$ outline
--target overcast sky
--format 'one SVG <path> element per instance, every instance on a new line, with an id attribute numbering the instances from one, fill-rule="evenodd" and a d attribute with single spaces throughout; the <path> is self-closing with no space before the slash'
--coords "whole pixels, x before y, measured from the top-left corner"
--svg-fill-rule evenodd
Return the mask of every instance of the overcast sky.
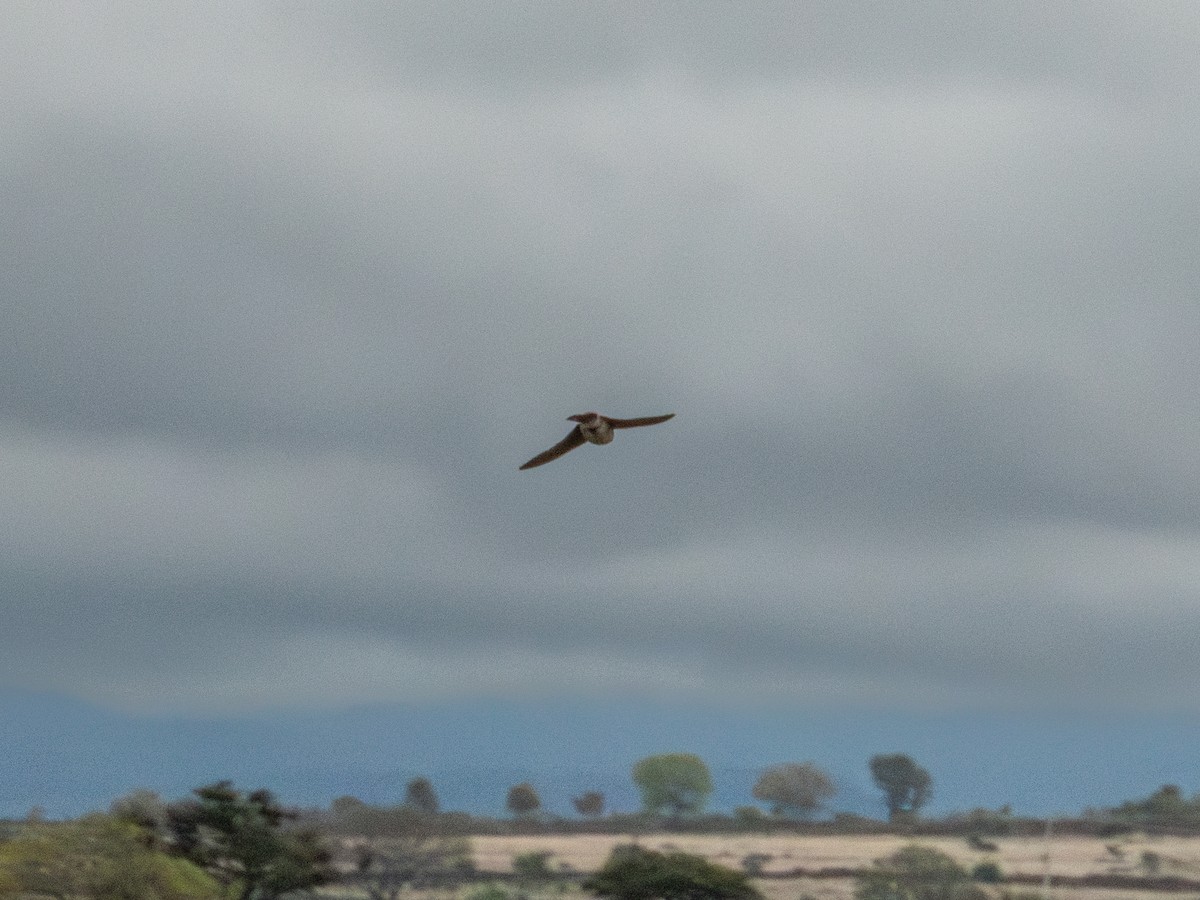
<path id="1" fill-rule="evenodd" d="M 472 697 L 674 697 L 874 708 L 1200 712 L 1200 7 L 1190 3 L 431 3 L 8 4 L 0 41 L 0 681 L 11 687 L 62 691 L 126 710 L 189 713 Z M 676 419 L 522 473 L 516 467 L 567 434 L 567 415 L 595 409 L 618 417 L 676 412 Z"/>

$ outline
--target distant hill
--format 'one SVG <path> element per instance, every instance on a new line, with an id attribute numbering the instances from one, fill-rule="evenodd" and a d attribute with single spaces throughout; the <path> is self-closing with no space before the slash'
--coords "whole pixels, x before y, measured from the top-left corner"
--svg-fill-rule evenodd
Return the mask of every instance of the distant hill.
<path id="1" fill-rule="evenodd" d="M 589 789 L 605 792 L 610 810 L 635 810 L 638 798 L 628 775 L 633 762 L 648 754 L 678 750 L 696 752 L 709 764 L 717 787 L 710 808 L 724 811 L 754 803 L 749 791 L 762 768 L 775 762 L 813 760 L 833 774 L 841 789 L 831 807 L 878 817 L 883 811 L 865 764 L 873 753 L 900 751 L 913 756 L 934 777 L 934 796 L 927 811 L 935 814 L 1008 804 L 1023 815 L 1070 813 L 1147 795 L 1163 783 L 1180 783 L 1189 794 L 1200 788 L 1195 750 L 1200 744 L 1200 722 L 1143 716 L 1118 719 L 984 715 L 915 716 L 894 713 L 761 710 L 640 702 L 458 702 L 421 706 L 380 705 L 329 712 L 294 712 L 208 718 L 136 716 L 109 711 L 60 695 L 0 691 L 0 816 L 20 817 L 37 804 L 54 818 L 106 807 L 113 798 L 135 787 L 149 787 L 172 799 L 203 783 L 229 777 L 242 787 L 268 787 L 289 804 L 324 807 L 335 797 L 348 794 L 379 804 L 399 803 L 407 780 L 419 774 L 431 778 L 444 808 L 502 816 L 506 789 L 520 780 L 534 783 L 548 812 L 571 815 L 570 797 Z"/>

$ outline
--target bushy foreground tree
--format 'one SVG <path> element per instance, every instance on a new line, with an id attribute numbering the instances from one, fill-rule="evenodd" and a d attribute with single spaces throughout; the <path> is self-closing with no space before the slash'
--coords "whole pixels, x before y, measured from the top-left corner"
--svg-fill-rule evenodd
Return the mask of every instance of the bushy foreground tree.
<path id="1" fill-rule="evenodd" d="M 870 758 L 869 767 L 874 781 L 883 792 L 890 819 L 895 820 L 905 815 L 916 815 L 932 794 L 932 779 L 928 772 L 917 764 L 906 754 L 879 754 Z"/>
<path id="2" fill-rule="evenodd" d="M 972 883 L 966 871 L 948 855 L 933 849 L 916 845 L 911 845 L 901 849 L 891 856 L 875 861 L 875 868 L 858 875 L 855 900 L 988 900 L 989 894 L 983 889 Z"/>
<path id="3" fill-rule="evenodd" d="M 769 804 L 774 815 L 806 819 L 812 817 L 836 792 L 832 779 L 821 769 L 811 762 L 779 764 L 765 769 L 752 790 L 755 799 Z"/>
<path id="4" fill-rule="evenodd" d="M 112 898 L 119 900 L 215 900 L 220 894 L 217 882 L 193 863 L 155 849 L 145 830 L 132 822 L 112 816 L 95 814 L 70 822 L 34 825 L 0 847 L 0 896 L 46 896 L 56 898 Z"/>
<path id="5" fill-rule="evenodd" d="M 708 861 L 702 857 L 681 853 L 662 854 L 633 844 L 615 847 L 602 869 L 582 883 L 583 889 L 600 897 L 615 900 L 760 900 L 761 896 L 750 883 L 746 874 Z"/>
<path id="6" fill-rule="evenodd" d="M 645 757 L 634 765 L 631 775 L 641 794 L 643 806 L 646 812 L 657 815 L 664 813 L 675 818 L 688 814 L 700 814 L 713 790 L 713 786 L 708 768 L 699 756 L 688 753 L 671 753 Z"/>
<path id="7" fill-rule="evenodd" d="M 279 805 L 270 791 L 263 789 L 244 794 L 226 780 L 193 790 L 195 798 L 170 804 L 167 808 L 167 826 L 173 848 L 211 874 L 222 886 L 227 896 L 235 895 L 241 900 L 274 900 L 290 892 L 307 889 L 328 881 L 334 874 L 328 853 L 313 830 L 288 828 L 297 815 Z"/>

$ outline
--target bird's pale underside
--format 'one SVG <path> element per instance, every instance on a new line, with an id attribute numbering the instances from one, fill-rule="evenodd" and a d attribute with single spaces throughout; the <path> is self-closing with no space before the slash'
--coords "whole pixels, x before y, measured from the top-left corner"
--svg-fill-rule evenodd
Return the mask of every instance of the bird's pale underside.
<path id="1" fill-rule="evenodd" d="M 613 440 L 614 429 L 632 428 L 657 424 L 673 418 L 674 413 L 656 416 L 627 419 L 613 418 L 592 412 L 568 416 L 568 420 L 578 423 L 564 439 L 549 449 L 537 455 L 518 468 L 522 470 L 533 468 L 552 461 L 586 442 L 597 444 L 607 444 Z"/>

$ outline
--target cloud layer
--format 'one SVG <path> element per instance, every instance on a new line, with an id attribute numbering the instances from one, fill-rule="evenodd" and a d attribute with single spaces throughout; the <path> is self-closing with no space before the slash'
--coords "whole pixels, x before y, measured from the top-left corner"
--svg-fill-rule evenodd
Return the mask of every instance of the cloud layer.
<path id="1" fill-rule="evenodd" d="M 1200 495 L 1199 304 L 1200 15 L 1187 6 L 1013 4 L 997 10 L 851 5 L 593 5 L 433 3 L 343 7 L 258 4 L 222 11 L 27 7 L 0 38 L 5 129 L 0 138 L 0 290 L 7 312 L 0 340 L 0 561 L 5 581 L 0 678 L 17 686 L 59 689 L 130 709 L 215 710 L 460 696 L 649 695 L 937 708 L 1195 708 Z M 566 434 L 566 416 L 589 408 L 624 416 L 677 412 L 675 421 L 519 474 L 516 465 Z"/>

